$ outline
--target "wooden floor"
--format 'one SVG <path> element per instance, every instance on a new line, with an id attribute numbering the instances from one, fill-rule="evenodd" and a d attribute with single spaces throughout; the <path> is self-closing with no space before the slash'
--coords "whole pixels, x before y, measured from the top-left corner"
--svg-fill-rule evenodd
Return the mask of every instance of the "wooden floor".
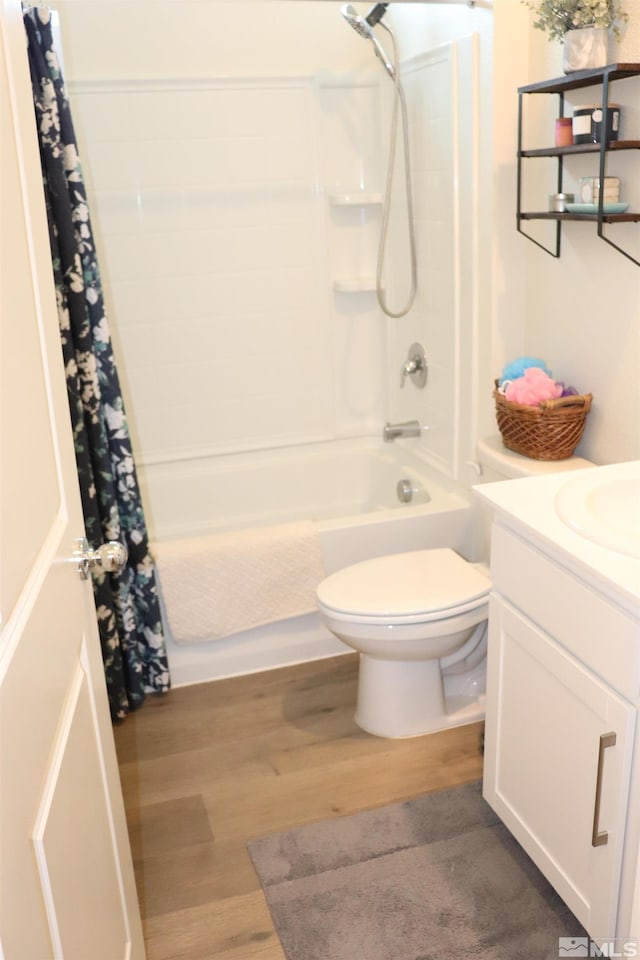
<path id="1" fill-rule="evenodd" d="M 246 849 L 248 839 L 317 820 L 344 815 L 475 780 L 481 776 L 480 723 L 418 738 L 389 741 L 360 732 L 353 720 L 357 674 L 357 656 L 350 654 L 314 663 L 173 690 L 165 697 L 153 698 L 115 730 L 118 755 L 149 960 L 283 960 L 284 956 Z"/>

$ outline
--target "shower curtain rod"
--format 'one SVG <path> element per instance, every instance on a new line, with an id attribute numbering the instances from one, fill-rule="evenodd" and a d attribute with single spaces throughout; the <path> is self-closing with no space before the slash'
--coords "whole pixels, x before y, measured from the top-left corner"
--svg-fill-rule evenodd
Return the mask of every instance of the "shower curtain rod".
<path id="1" fill-rule="evenodd" d="M 471 8 L 476 7 L 493 7 L 494 0 L 390 0 L 390 3 L 399 2 L 406 4 L 428 5 L 431 6 L 437 5 L 441 6 L 450 5 L 464 5 Z M 29 6 L 42 6 L 46 8 L 47 4 L 46 0 L 34 0 Z M 215 2 L 226 3 L 234 3 L 238 0 L 215 0 Z M 275 0 L 253 0 L 253 2 L 260 3 L 271 3 Z M 308 2 L 308 0 L 286 0 L 286 2 L 304 3 Z M 213 0 L 192 0 L 192 2 L 203 3 L 211 3 Z M 138 2 L 153 4 L 157 0 L 138 0 Z M 168 0 L 168 2 L 179 4 L 184 3 L 184 0 Z M 325 2 L 336 4 L 340 0 L 322 0 Z"/>
<path id="2" fill-rule="evenodd" d="M 406 4 L 429 5 L 464 5 L 470 7 L 480 6 L 493 7 L 493 0 L 390 0 L 390 3 L 399 2 Z M 231 3 L 237 2 L 237 0 L 216 0 L 216 2 Z M 263 3 L 271 3 L 275 0 L 254 0 L 254 2 Z M 287 2 L 303 3 L 308 2 L 308 0 L 287 0 Z M 212 0 L 195 0 L 195 2 L 206 3 L 212 2 Z M 183 3 L 185 0 L 169 0 L 169 2 L 179 3 Z M 336 3 L 339 0 L 324 0 L 324 2 Z M 146 0 L 146 2 L 154 2 L 154 0 Z"/>
<path id="3" fill-rule="evenodd" d="M 435 5 L 465 5 L 473 8 L 476 4 L 488 6 L 493 6 L 493 0 L 389 0 L 390 3 L 396 2 L 400 2 L 404 4 Z M 291 0 L 291 2 L 306 2 L 306 0 Z M 258 0 L 258 2 L 271 2 L 271 0 Z M 335 2 L 335 0 L 327 0 L 327 2 Z M 231 0 L 226 1 L 231 3 Z"/>

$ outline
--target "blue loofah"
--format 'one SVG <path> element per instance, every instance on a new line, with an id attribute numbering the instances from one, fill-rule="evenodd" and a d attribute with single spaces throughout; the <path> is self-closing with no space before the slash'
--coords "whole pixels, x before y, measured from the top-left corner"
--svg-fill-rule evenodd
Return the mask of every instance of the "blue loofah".
<path id="1" fill-rule="evenodd" d="M 505 366 L 499 379 L 499 386 L 502 386 L 503 382 L 517 379 L 523 375 L 525 370 L 530 367 L 540 367 L 548 376 L 552 376 L 551 372 L 541 358 L 526 357 L 520 357 Z"/>

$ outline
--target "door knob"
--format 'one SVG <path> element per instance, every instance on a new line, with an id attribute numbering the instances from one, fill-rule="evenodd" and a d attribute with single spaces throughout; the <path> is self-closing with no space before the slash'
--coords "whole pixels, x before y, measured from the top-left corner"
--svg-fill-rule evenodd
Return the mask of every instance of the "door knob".
<path id="1" fill-rule="evenodd" d="M 82 579 L 87 580 L 91 569 L 97 567 L 101 572 L 110 573 L 117 573 L 124 569 L 128 556 L 127 548 L 121 543 L 116 541 L 110 541 L 102 544 L 93 551 L 85 537 L 77 540 L 77 549 L 73 555 L 78 563 L 78 569 Z"/>

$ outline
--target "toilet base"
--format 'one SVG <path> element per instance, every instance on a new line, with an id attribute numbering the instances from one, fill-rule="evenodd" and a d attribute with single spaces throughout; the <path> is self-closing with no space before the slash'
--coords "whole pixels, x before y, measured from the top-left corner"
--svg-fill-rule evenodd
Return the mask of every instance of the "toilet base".
<path id="1" fill-rule="evenodd" d="M 355 721 L 361 729 L 374 735 L 387 738 L 414 737 L 479 720 L 484 717 L 484 697 L 473 699 L 456 696 L 448 709 L 443 687 L 443 681 L 438 660 L 404 661 L 379 660 L 361 653 Z"/>

